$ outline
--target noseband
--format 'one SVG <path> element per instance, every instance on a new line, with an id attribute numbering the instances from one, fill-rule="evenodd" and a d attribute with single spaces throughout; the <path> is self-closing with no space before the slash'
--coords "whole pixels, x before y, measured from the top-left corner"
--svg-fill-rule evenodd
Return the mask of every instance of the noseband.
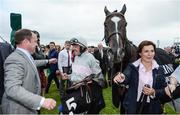
<path id="1" fill-rule="evenodd" d="M 114 28 L 117 29 L 113 32 L 109 34 L 106 34 L 105 38 L 104 38 L 108 46 L 110 46 L 110 43 L 111 39 L 114 35 L 118 35 L 119 36 L 118 40 L 119 38 L 123 39 L 123 37 L 122 32 L 119 32 L 118 29 Z M 119 41 L 118 43 L 118 47 L 116 52 L 117 54 L 117 59 L 121 61 L 122 61 L 123 58 L 125 53 L 125 40 L 124 43 L 122 39 L 121 44 L 122 42 L 121 46 L 122 45 L 121 49 L 119 46 Z M 117 17 L 118 17 L 118 15 L 122 16 L 124 19 L 124 15 L 122 13 L 118 12 L 114 12 L 106 16 L 105 23 L 106 26 L 108 18 L 114 15 Z M 107 28 L 105 25 L 105 30 Z"/>

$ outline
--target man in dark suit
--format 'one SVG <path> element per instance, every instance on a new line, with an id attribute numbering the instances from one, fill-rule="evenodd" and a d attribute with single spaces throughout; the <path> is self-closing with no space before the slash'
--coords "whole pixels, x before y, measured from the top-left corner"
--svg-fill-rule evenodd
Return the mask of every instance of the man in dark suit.
<path id="1" fill-rule="evenodd" d="M 56 105 L 56 101 L 50 98 L 45 98 L 41 96 L 40 95 L 41 89 L 39 75 L 36 66 L 41 66 L 46 64 L 57 63 L 57 59 L 43 60 L 34 60 L 31 55 L 35 52 L 35 48 L 37 47 L 37 37 L 31 30 L 27 29 L 20 29 L 22 30 L 18 30 L 15 34 L 15 38 L 16 50 L 8 56 L 4 63 L 4 83 L 5 93 L 3 94 L 2 103 L 2 113 L 5 114 L 37 114 L 37 110 L 38 110 L 42 107 L 49 110 L 53 109 Z"/>
<path id="2" fill-rule="evenodd" d="M 4 70 L 3 65 L 5 60 L 13 50 L 12 49 L 11 45 L 7 43 L 1 43 L 0 41 L 0 106 L 1 106 L 1 102 L 4 91 Z M 1 108 L 0 109 L 0 114 L 1 112 Z"/>
<path id="3" fill-rule="evenodd" d="M 51 84 L 51 80 L 52 82 L 53 78 L 56 84 L 58 90 L 59 88 L 59 81 L 57 77 L 58 69 L 58 65 L 56 62 L 55 64 L 51 64 L 50 67 L 50 75 L 48 77 L 48 82 L 45 92 L 46 93 L 50 92 L 49 91 L 50 86 Z M 49 43 L 50 49 L 48 57 L 49 59 L 56 58 L 58 61 L 58 53 L 56 49 L 55 48 L 55 43 L 53 42 L 51 42 Z"/>
<path id="4" fill-rule="evenodd" d="M 107 88 L 106 74 L 107 72 L 107 63 L 106 65 L 107 60 L 106 62 L 107 58 L 106 60 L 107 56 L 104 54 L 106 54 L 105 51 L 105 49 L 104 49 L 102 44 L 100 43 L 99 42 L 98 47 L 94 52 L 94 56 L 98 61 L 99 59 L 100 65 L 104 79 L 104 83 L 103 88 Z"/>

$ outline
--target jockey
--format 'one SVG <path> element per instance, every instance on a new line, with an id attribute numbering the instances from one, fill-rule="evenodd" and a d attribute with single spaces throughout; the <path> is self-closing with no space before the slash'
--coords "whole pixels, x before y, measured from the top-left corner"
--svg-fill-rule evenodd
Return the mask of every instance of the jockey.
<path id="1" fill-rule="evenodd" d="M 92 80 L 91 83 L 87 84 L 90 86 L 91 98 L 91 103 L 89 108 L 87 108 L 87 113 L 92 114 L 98 114 L 100 111 L 105 105 L 102 94 L 102 89 L 98 83 L 99 76 L 102 76 L 101 69 L 99 65 L 99 61 L 95 59 L 93 55 L 87 51 L 87 43 L 84 39 L 80 38 L 73 38 L 70 40 L 72 47 L 72 49 L 74 53 L 75 57 L 74 61 L 72 64 L 72 74 L 68 75 L 64 73 L 63 75 L 62 73 L 62 79 L 68 79 L 73 83 L 71 84 L 75 84 L 82 81 L 89 76 L 93 79 Z M 72 110 L 69 111 L 73 112 Z M 75 111 L 75 108 L 74 109 Z"/>

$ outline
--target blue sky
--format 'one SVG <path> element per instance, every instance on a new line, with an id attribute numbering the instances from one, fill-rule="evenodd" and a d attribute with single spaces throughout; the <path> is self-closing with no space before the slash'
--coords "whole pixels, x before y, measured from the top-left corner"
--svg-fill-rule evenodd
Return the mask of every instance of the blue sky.
<path id="1" fill-rule="evenodd" d="M 102 39 L 104 35 L 104 25 L 103 25 L 105 18 L 104 9 L 105 5 L 111 11 L 117 10 L 121 10 L 123 4 L 126 4 L 127 10 L 125 14 L 126 19 L 128 23 L 127 30 L 127 37 L 137 45 L 143 40 L 151 40 L 156 43 L 158 39 L 160 42 L 160 47 L 172 45 L 175 38 L 180 37 L 180 0 L 0 0 L 0 35 L 9 42 L 10 31 L 11 33 L 10 22 L 10 12 L 18 13 L 22 13 L 22 27 L 31 29 L 39 31 L 41 36 L 41 43 L 46 44 L 53 40 L 57 44 L 63 45 L 64 41 L 76 36 L 80 36 L 86 39 L 89 45 L 97 45 Z"/>

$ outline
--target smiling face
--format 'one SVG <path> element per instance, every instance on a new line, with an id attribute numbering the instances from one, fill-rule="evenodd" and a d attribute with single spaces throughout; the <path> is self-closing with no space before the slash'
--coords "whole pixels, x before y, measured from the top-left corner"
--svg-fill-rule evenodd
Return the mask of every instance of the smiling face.
<path id="1" fill-rule="evenodd" d="M 30 40 L 28 46 L 29 44 L 29 50 L 32 54 L 35 53 L 36 49 L 36 48 L 38 45 L 38 40 L 37 36 L 33 33 L 32 34 L 32 38 Z"/>
<path id="2" fill-rule="evenodd" d="M 80 46 L 77 44 L 72 44 L 72 50 L 73 50 L 75 55 L 78 56 L 80 53 Z"/>
<path id="3" fill-rule="evenodd" d="M 32 32 L 32 36 L 28 38 L 29 37 L 25 37 L 27 38 L 22 41 L 22 45 L 21 45 L 24 49 L 28 50 L 31 54 L 35 53 L 36 49 L 36 48 L 38 45 L 37 40 L 38 40 L 36 35 L 33 33 Z"/>
<path id="4" fill-rule="evenodd" d="M 144 46 L 139 54 L 141 57 L 141 61 L 147 63 L 151 63 L 154 58 L 155 54 L 155 50 L 153 46 L 154 45 L 146 45 L 148 46 Z"/>

